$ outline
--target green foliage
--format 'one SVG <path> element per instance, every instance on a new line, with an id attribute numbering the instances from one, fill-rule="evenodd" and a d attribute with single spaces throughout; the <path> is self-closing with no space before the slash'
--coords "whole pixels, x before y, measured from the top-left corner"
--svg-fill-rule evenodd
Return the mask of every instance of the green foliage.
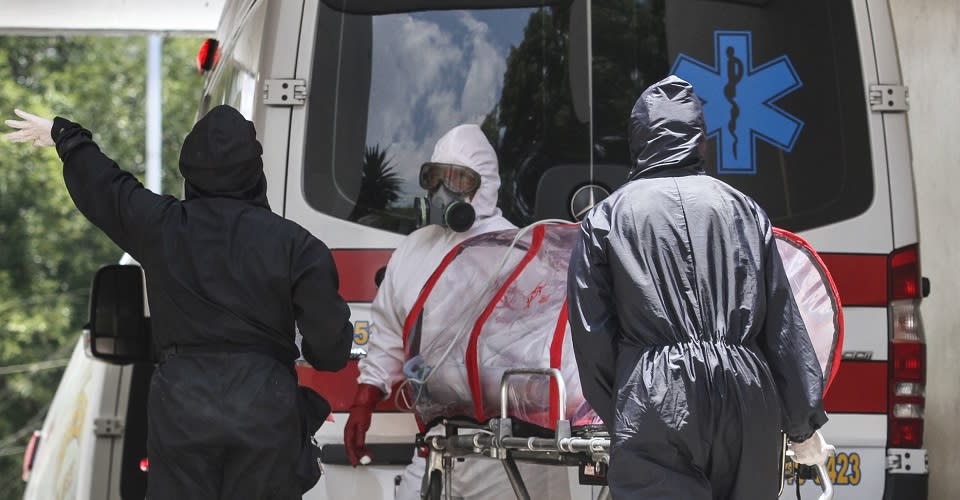
<path id="1" fill-rule="evenodd" d="M 96 268 L 118 260 L 122 252 L 77 212 L 64 186 L 59 159 L 52 148 L 41 149 L 0 140 L 0 367 L 68 357 L 85 321 L 89 283 Z M 144 170 L 146 54 L 145 37 L 0 37 L 0 117 L 12 118 L 15 107 L 43 116 L 61 115 L 90 128 L 102 149 L 122 167 L 141 176 Z M 19 448 L 23 447 L 32 430 L 40 427 L 42 416 L 56 389 L 62 369 L 0 375 L 0 490 L 11 499 L 22 495 Z M 180 143 L 194 121 L 202 83 L 192 64 L 199 39 L 165 39 L 164 43 L 163 122 L 163 191 L 177 195 L 183 190 L 177 167 Z"/>
<path id="2" fill-rule="evenodd" d="M 393 207 L 392 205 L 399 200 L 402 193 L 402 181 L 388 157 L 389 148 L 381 149 L 379 145 L 365 147 L 361 175 L 361 186 L 358 200 L 348 220 L 359 222 L 364 225 L 406 234 L 415 230 L 416 218 L 412 208 Z"/>
<path id="3" fill-rule="evenodd" d="M 627 165 L 629 161 L 626 135 L 629 113 L 643 89 L 667 75 L 669 66 L 666 55 L 665 0 L 597 0 L 592 3 L 592 115 L 587 116 L 586 48 L 583 43 L 571 43 L 571 28 L 578 20 L 577 3 L 535 10 L 528 18 L 522 41 L 509 52 L 500 102 L 485 118 L 482 128 L 498 147 L 502 186 L 499 204 L 507 218 L 521 226 L 534 222 L 533 205 L 539 180 L 548 169 L 560 163 L 588 163 L 592 154 L 594 162 Z M 589 143 L 589 120 L 593 125 L 594 144 Z M 583 104 L 580 114 L 574 108 L 575 101 Z"/>
<path id="4" fill-rule="evenodd" d="M 351 221 L 373 212 L 385 210 L 389 205 L 397 201 L 400 197 L 402 180 L 391 165 L 391 160 L 387 158 L 389 148 L 381 150 L 379 145 L 365 147 L 363 158 L 360 193 Z"/>

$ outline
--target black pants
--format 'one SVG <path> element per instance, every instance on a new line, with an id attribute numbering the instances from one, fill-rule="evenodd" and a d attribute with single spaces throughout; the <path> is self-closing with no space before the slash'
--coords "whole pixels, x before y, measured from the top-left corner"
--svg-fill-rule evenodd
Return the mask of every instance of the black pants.
<path id="1" fill-rule="evenodd" d="M 607 479 L 614 500 L 776 500 L 780 484 L 781 414 L 779 398 L 766 368 L 756 362 L 742 361 L 739 370 L 724 368 L 733 365 L 728 355 L 721 361 L 701 362 L 697 356 L 682 356 L 669 363 L 660 358 L 648 365 L 637 365 L 618 393 L 616 414 L 621 417 L 614 424 L 614 439 Z"/>
<path id="2" fill-rule="evenodd" d="M 779 474 L 781 435 L 778 429 L 762 425 L 750 430 L 749 421 L 741 428 L 728 420 L 709 441 L 699 443 L 704 449 L 703 460 L 693 459 L 690 448 L 669 431 L 664 433 L 664 439 L 658 443 L 625 442 L 612 453 L 608 480 L 614 500 L 775 500 L 781 483 Z"/>
<path id="3" fill-rule="evenodd" d="M 256 353 L 194 353 L 178 355 L 161 364 L 152 377 L 149 397 L 148 452 L 149 461 L 148 498 L 154 500 L 202 500 L 224 499 L 284 500 L 301 498 L 296 467 L 302 443 L 297 403 L 297 382 L 294 372 L 268 356 Z"/>

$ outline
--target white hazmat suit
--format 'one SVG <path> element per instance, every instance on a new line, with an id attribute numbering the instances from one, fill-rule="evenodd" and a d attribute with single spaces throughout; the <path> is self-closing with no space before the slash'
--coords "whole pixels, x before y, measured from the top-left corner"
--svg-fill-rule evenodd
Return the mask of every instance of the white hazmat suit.
<path id="1" fill-rule="evenodd" d="M 500 181 L 496 153 L 479 127 L 475 125 L 460 125 L 447 132 L 436 144 L 431 161 L 465 166 L 481 174 L 481 184 L 470 202 L 476 213 L 476 221 L 469 230 L 459 233 L 439 225 L 430 225 L 413 232 L 401 243 L 392 256 L 372 307 L 373 330 L 367 348 L 367 356 L 359 362 L 359 383 L 375 386 L 388 395 L 392 387 L 403 378 L 404 351 L 402 341 L 403 325 L 425 283 L 450 249 L 465 239 L 483 233 L 516 228 L 502 216 L 497 204 Z M 499 460 L 476 458 L 456 463 L 453 475 L 454 496 L 466 500 L 478 500 L 512 498 L 513 492 Z M 519 464 L 521 473 L 533 498 L 554 500 L 570 498 L 566 467 Z M 403 500 L 416 500 L 420 498 L 420 489 L 425 467 L 425 459 L 416 455 L 404 472 L 395 498 Z M 469 301 L 470 291 L 464 289 L 464 299 Z"/>

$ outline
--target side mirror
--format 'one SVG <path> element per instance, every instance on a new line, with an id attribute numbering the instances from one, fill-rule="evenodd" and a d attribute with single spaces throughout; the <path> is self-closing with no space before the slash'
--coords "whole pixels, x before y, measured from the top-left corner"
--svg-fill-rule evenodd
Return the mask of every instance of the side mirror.
<path id="1" fill-rule="evenodd" d="M 110 265 L 102 268 L 95 275 L 92 286 L 90 299 L 89 320 L 84 332 L 85 344 L 89 356 L 109 363 L 122 365 L 143 362 L 152 362 L 150 321 L 145 312 L 144 276 L 141 267 L 133 265 Z"/>

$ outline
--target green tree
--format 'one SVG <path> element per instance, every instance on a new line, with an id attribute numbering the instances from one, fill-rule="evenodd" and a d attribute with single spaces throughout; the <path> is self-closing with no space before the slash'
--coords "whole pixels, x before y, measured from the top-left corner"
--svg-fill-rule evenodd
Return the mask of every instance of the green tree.
<path id="1" fill-rule="evenodd" d="M 382 210 L 399 199 L 401 192 L 401 179 L 394 169 L 390 159 L 386 159 L 390 148 L 382 149 L 376 145 L 371 147 L 365 147 L 362 172 L 363 193 L 360 198 L 371 208 L 377 210 Z"/>
<path id="2" fill-rule="evenodd" d="M 592 56 L 594 145 L 589 144 L 589 124 L 575 113 L 573 102 L 585 100 L 586 95 L 575 95 L 571 81 L 577 78 L 578 88 L 586 90 L 586 68 L 570 68 L 572 51 L 586 55 L 585 40 L 570 38 L 571 23 L 582 22 L 583 14 L 571 11 L 577 4 L 541 8 L 531 14 L 524 31 L 523 39 L 508 55 L 501 99 L 496 107 L 486 118 L 482 126 L 489 138 L 497 139 L 502 185 L 500 206 L 511 221 L 524 226 L 533 221 L 533 206 L 539 181 L 546 170 L 560 163 L 589 162 L 591 150 L 597 163 L 629 164 L 626 134 L 630 110 L 644 88 L 664 77 L 668 71 L 665 24 L 665 0 L 594 0 L 592 4 L 593 52 Z"/>
<path id="3" fill-rule="evenodd" d="M 85 320 L 88 289 L 94 271 L 102 265 L 117 261 L 122 252 L 77 212 L 63 184 L 61 165 L 55 151 L 0 140 L 0 367 L 16 367 L 49 360 L 62 360 L 70 355 Z M 145 79 L 146 40 L 142 37 L 0 37 L 0 115 L 10 118 L 15 107 L 46 116 L 61 115 L 89 127 L 101 148 L 124 168 L 141 175 L 144 169 Z M 0 490 L 13 499 L 23 494 L 19 478 L 21 450 L 32 431 L 40 427 L 44 413 L 57 387 L 62 370 L 50 369 L 38 371 L 7 369 L 15 373 L 0 372 Z M 165 192 L 180 194 L 182 182 L 177 173 L 178 146 L 195 118 L 202 81 L 193 68 L 193 54 L 201 41 L 192 39 L 167 39 L 164 48 L 164 119 L 163 160 Z"/>
<path id="4" fill-rule="evenodd" d="M 389 147 L 381 150 L 379 145 L 365 147 L 361 172 L 361 187 L 356 205 L 351 216 L 351 220 L 356 220 L 369 214 L 381 212 L 400 198 L 402 180 L 391 164 L 391 160 L 387 158 Z"/>

